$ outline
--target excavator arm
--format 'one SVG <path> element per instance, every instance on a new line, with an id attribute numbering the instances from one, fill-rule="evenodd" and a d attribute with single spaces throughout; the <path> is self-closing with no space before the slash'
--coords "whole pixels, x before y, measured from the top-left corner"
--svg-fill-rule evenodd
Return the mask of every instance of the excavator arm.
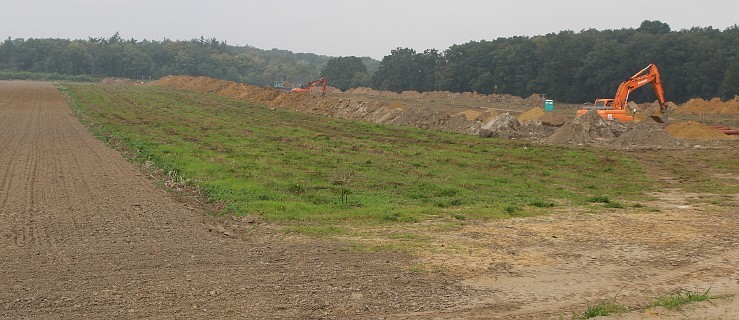
<path id="1" fill-rule="evenodd" d="M 310 93 L 313 86 L 320 85 L 321 85 L 321 95 L 325 97 L 327 86 L 327 82 L 324 77 L 313 81 L 304 86 L 301 86 L 301 88 L 296 88 L 292 89 L 292 92 L 305 92 Z"/>
<path id="2" fill-rule="evenodd" d="M 652 83 L 656 95 L 660 105 L 660 111 L 664 113 L 666 112 L 666 102 L 664 96 L 664 91 L 658 69 L 654 64 L 650 64 L 622 83 L 617 90 L 612 108 L 618 110 L 623 110 L 627 103 L 630 93 L 639 88 L 647 84 Z"/>

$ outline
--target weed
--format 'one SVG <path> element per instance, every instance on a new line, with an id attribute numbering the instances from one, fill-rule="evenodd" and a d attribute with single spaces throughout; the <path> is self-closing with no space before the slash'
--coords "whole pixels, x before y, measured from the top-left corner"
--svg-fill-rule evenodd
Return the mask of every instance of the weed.
<path id="1" fill-rule="evenodd" d="M 605 316 L 616 313 L 620 313 L 625 312 L 628 310 L 626 307 L 611 300 L 603 300 L 599 304 L 587 307 L 586 310 L 581 313 L 573 314 L 572 319 L 576 320 L 587 319 L 596 317 L 601 316 Z"/>
<path id="2" fill-rule="evenodd" d="M 520 211 L 521 210 L 519 207 L 512 205 L 508 205 L 503 208 L 504 212 L 510 215 L 512 215 Z"/>
<path id="3" fill-rule="evenodd" d="M 611 201 L 608 196 L 594 196 L 586 199 L 587 202 L 594 203 L 610 203 Z"/>
<path id="4" fill-rule="evenodd" d="M 648 307 L 654 307 L 661 306 L 670 309 L 675 309 L 689 303 L 696 302 L 704 301 L 708 300 L 712 298 L 709 294 L 710 287 L 709 289 L 702 293 L 697 293 L 688 291 L 683 293 L 670 294 L 656 298 Z"/>
<path id="5" fill-rule="evenodd" d="M 609 208 L 617 208 L 621 209 L 626 207 L 621 203 L 619 202 L 610 201 L 605 203 L 604 207 Z"/>
<path id="6" fill-rule="evenodd" d="M 556 204 L 553 202 L 544 201 L 540 200 L 535 200 L 530 202 L 529 201 L 529 205 L 536 207 L 543 208 L 548 208 L 555 207 Z"/>
<path id="7" fill-rule="evenodd" d="M 413 266 L 409 268 L 408 271 L 414 273 L 421 273 L 425 271 L 425 269 L 423 267 L 419 266 Z"/>

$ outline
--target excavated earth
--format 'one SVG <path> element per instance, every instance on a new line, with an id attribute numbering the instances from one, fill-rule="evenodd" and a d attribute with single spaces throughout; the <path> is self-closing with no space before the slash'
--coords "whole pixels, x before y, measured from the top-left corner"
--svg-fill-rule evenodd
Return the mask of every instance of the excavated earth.
<path id="1" fill-rule="evenodd" d="M 680 148 L 695 146 L 695 141 L 738 140 L 739 136 L 733 138 L 699 123 L 687 127 L 678 123 L 666 128 L 647 116 L 659 110 L 659 103 L 630 104 L 628 108 L 640 110 L 635 117 L 640 120 L 641 125 L 627 124 L 604 120 L 597 116 L 586 116 L 571 120 L 562 113 L 546 112 L 540 107 L 544 100 L 538 95 L 523 98 L 502 94 L 487 95 L 472 93 L 430 92 L 421 93 L 413 91 L 399 93 L 362 88 L 351 89 L 342 93 L 339 89 L 330 90 L 325 98 L 309 94 L 289 93 L 272 88 L 259 87 L 207 77 L 169 76 L 154 82 L 154 84 L 189 91 L 216 94 L 267 106 L 333 117 L 378 123 L 399 125 L 428 129 L 510 139 L 528 139 L 549 144 L 572 145 L 592 145 L 623 149 Z M 669 107 L 678 114 L 708 114 L 727 116 L 739 113 L 735 112 L 739 102 L 731 101 L 693 99 L 680 106 L 668 102 Z M 719 142 L 711 142 L 712 147 L 727 147 Z"/>
<path id="2" fill-rule="evenodd" d="M 469 223 L 457 230 L 435 235 L 440 248 L 459 245 L 464 252 L 454 255 L 431 251 L 414 255 L 386 252 L 356 252 L 349 244 L 290 236 L 254 219 L 206 217 L 196 203 L 178 201 L 156 186 L 156 182 L 101 142 L 93 138 L 72 114 L 60 92 L 46 82 L 0 82 L 0 319 L 170 319 L 174 318 L 275 319 L 562 319 L 608 298 L 632 306 L 643 306 L 658 295 L 680 291 L 706 291 L 728 297 L 677 311 L 651 309 L 622 315 L 629 319 L 734 319 L 739 317 L 739 299 L 730 298 L 739 293 L 739 209 L 739 194 L 720 195 L 685 192 L 679 188 L 679 179 L 653 161 L 669 151 L 692 167 L 706 167 L 706 174 L 739 186 L 739 173 L 720 171 L 701 162 L 696 153 L 703 150 L 657 150 L 631 151 L 651 176 L 659 177 L 676 188 L 653 194 L 641 204 L 661 210 L 649 213 L 618 210 L 594 213 L 566 208 L 545 216 Z M 437 265 L 435 271 L 418 272 L 417 265 Z M 715 151 L 736 157 L 736 149 Z"/>

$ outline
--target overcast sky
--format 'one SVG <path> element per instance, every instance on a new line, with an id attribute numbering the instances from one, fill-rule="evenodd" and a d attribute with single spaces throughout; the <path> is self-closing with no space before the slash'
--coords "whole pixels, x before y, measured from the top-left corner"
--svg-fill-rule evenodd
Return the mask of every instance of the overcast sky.
<path id="1" fill-rule="evenodd" d="M 674 31 L 695 26 L 723 29 L 739 23 L 739 0 L 623 0 L 619 1 L 573 0 L 534 1 L 530 0 L 496 1 L 474 0 L 368 0 L 364 1 L 340 0 L 295 1 L 249 0 L 64 0 L 0 0 L 0 38 L 59 38 L 80 39 L 109 37 L 118 31 L 123 39 L 186 40 L 200 37 L 215 38 L 233 45 L 248 45 L 264 49 L 278 48 L 298 52 L 309 52 L 333 56 L 368 56 L 379 59 L 398 47 L 408 47 L 420 51 L 431 48 L 443 51 L 453 44 L 521 35 L 532 36 L 565 30 L 637 28 L 642 20 L 659 20 L 669 24 Z"/>

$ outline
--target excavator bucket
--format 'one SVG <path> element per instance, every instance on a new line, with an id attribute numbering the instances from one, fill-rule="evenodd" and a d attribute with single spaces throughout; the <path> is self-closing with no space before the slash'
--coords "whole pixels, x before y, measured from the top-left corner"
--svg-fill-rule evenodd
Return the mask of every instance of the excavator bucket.
<path id="1" fill-rule="evenodd" d="M 652 118 L 655 122 L 660 123 L 668 123 L 668 116 L 667 114 L 663 114 L 661 115 L 651 115 L 650 118 Z"/>

